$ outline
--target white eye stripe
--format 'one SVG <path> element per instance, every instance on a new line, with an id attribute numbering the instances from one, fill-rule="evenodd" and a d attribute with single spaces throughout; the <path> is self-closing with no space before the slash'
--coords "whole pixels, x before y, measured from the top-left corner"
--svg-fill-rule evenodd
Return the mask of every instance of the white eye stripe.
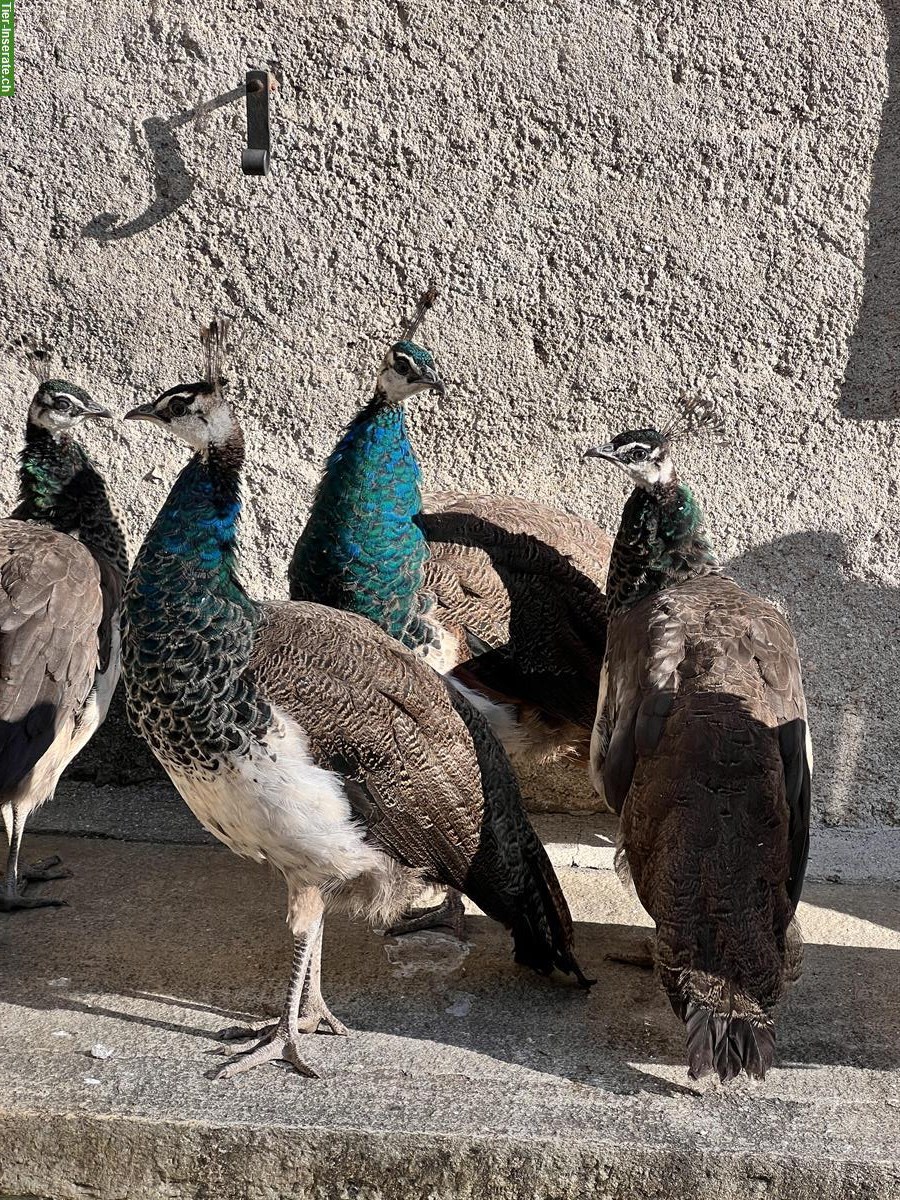
<path id="1" fill-rule="evenodd" d="M 81 404 L 81 401 L 77 397 L 70 393 L 57 391 L 52 394 L 51 400 L 66 399 L 75 404 Z"/>
<path id="2" fill-rule="evenodd" d="M 651 451 L 651 447 L 646 443 L 635 441 L 617 448 L 616 454 L 624 454 L 636 448 L 640 448 L 652 453 L 656 451 Z"/>

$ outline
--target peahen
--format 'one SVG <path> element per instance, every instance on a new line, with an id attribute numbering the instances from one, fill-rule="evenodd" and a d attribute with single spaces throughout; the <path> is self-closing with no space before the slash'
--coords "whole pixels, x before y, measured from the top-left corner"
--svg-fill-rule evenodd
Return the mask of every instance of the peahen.
<path id="1" fill-rule="evenodd" d="M 364 618 L 311 603 L 256 602 L 238 581 L 238 528 L 244 445 L 241 428 L 224 395 L 220 369 L 225 327 L 215 322 L 206 332 L 206 380 L 175 387 L 127 415 L 168 429 L 194 449 L 141 548 L 126 590 L 122 657 L 129 715 L 199 820 L 234 852 L 275 866 L 285 879 L 295 949 L 289 988 L 279 1023 L 216 1074 L 225 1077 L 282 1057 L 302 1073 L 313 1074 L 301 1057 L 300 1036 L 325 1025 L 335 1033 L 347 1032 L 321 998 L 320 967 L 323 913 L 340 907 L 382 923 L 403 908 L 425 880 L 456 887 L 512 930 L 517 960 L 548 974 L 555 966 L 585 982 L 574 957 L 571 918 L 554 871 L 523 810 L 515 778 L 500 744 L 467 702 L 415 656 Z"/>
<path id="2" fill-rule="evenodd" d="M 436 293 L 427 292 L 402 339 L 390 348 L 380 368 L 373 397 L 353 419 L 329 459 L 289 567 L 290 596 L 366 615 L 441 673 L 447 673 L 485 715 L 511 755 L 549 760 L 571 753 L 587 756 L 605 642 L 605 607 L 603 587 L 612 540 L 595 523 L 519 498 L 444 493 L 422 498 L 418 464 L 406 430 L 405 401 L 424 390 L 445 391 L 430 352 L 411 339 Z"/>
<path id="3" fill-rule="evenodd" d="M 658 974 L 676 1013 L 686 1024 L 688 1070 L 694 1079 L 713 1071 L 725 1082 L 743 1071 L 762 1078 L 775 1057 L 774 1010 L 786 982 L 799 971 L 800 945 L 793 922 L 801 892 L 809 846 L 811 751 L 798 651 L 788 623 L 775 608 L 722 575 L 695 497 L 676 474 L 670 447 L 686 431 L 719 423 L 713 404 L 689 402 L 668 429 L 634 429 L 587 453 L 621 467 L 636 486 L 626 504 L 614 545 L 608 583 L 608 643 L 591 751 L 591 768 L 596 788 L 621 818 L 621 847 L 639 897 L 656 924 L 655 957 Z"/>
<path id="4" fill-rule="evenodd" d="M 119 605 L 128 567 L 126 538 L 119 517 L 101 475 L 72 434 L 83 421 L 112 416 L 80 387 L 63 380 L 43 377 L 29 408 L 20 466 L 20 500 L 10 517 L 0 520 L 0 801 L 9 844 L 0 911 L 63 904 L 63 900 L 25 895 L 19 883 L 66 878 L 55 856 L 18 873 L 18 856 L 28 814 L 53 796 L 61 774 L 104 720 L 119 674 Z"/>

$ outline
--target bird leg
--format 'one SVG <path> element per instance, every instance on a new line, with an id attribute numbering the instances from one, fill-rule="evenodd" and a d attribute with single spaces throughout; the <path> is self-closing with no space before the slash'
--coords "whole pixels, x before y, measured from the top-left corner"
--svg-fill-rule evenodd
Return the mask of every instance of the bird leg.
<path id="1" fill-rule="evenodd" d="M 436 906 L 426 910 L 412 910 L 386 931 L 389 936 L 400 936 L 413 932 L 444 926 L 450 927 L 456 937 L 461 941 L 465 939 L 465 910 L 460 892 L 448 887 L 444 900 Z"/>
<path id="2" fill-rule="evenodd" d="M 259 1030 L 248 1030 L 235 1027 L 221 1031 L 219 1038 L 228 1041 L 251 1037 L 259 1038 L 255 1045 L 230 1059 L 224 1066 L 209 1073 L 211 1079 L 227 1079 L 264 1063 L 285 1060 L 299 1073 L 315 1079 L 318 1074 L 303 1062 L 299 1049 L 299 1038 L 304 1031 L 299 1028 L 299 1012 L 317 943 L 321 941 L 323 917 L 323 901 L 317 888 L 292 890 L 289 903 L 290 921 L 294 937 L 294 950 L 289 986 L 279 1021 L 273 1026 L 266 1026 Z"/>
<path id="3" fill-rule="evenodd" d="M 26 897 L 19 889 L 18 861 L 25 820 L 19 816 L 16 804 L 11 804 L 11 827 L 9 831 L 9 847 L 3 889 L 0 893 L 0 912 L 10 912 L 20 909 L 67 906 L 65 900 L 48 897 Z M 26 869 L 22 874 L 22 879 L 26 881 L 36 881 L 69 877 L 69 872 L 51 874 L 47 872 L 47 868 L 58 864 L 61 860 L 55 856 Z"/>
<path id="4" fill-rule="evenodd" d="M 319 926 L 314 946 L 298 1015 L 298 1028 L 300 1033 L 308 1034 L 327 1031 L 335 1035 L 349 1036 L 349 1029 L 332 1014 L 324 1000 L 321 990 L 321 963 L 323 932 L 323 921 Z"/>

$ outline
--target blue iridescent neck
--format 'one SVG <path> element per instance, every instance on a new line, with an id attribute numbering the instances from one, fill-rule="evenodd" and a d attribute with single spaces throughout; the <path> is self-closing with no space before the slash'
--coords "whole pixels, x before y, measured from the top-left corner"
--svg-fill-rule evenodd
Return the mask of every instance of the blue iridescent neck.
<path id="1" fill-rule="evenodd" d="M 640 487 L 635 488 L 625 505 L 612 553 L 607 584 L 607 605 L 611 613 L 629 608 L 649 595 L 692 578 L 718 572 L 721 568 L 707 535 L 700 506 L 687 486 L 674 479 L 651 490 Z"/>
<path id="2" fill-rule="evenodd" d="M 207 454 L 196 453 L 178 477 L 140 550 L 133 573 L 140 594 L 164 591 L 173 614 L 181 607 L 214 600 L 218 596 L 247 605 L 248 611 L 254 607 L 237 579 L 238 525 L 241 511 L 240 474 L 243 461 L 243 442 L 237 437 L 224 446 L 211 448 Z M 142 589 L 142 582 L 148 583 L 149 591 Z"/>
<path id="3" fill-rule="evenodd" d="M 329 458 L 306 525 L 295 548 L 288 575 L 293 599 L 311 600 L 367 616 L 393 636 L 402 639 L 407 634 L 416 605 L 429 546 L 415 521 L 421 510 L 420 471 L 408 437 L 403 405 L 388 403 L 381 391 L 353 420 Z"/>

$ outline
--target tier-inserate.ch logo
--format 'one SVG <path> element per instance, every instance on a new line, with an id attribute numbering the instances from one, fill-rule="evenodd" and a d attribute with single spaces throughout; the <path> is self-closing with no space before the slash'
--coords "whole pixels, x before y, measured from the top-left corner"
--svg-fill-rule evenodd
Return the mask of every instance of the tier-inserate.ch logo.
<path id="1" fill-rule="evenodd" d="M 0 0 L 0 97 L 14 95 L 14 11 L 13 0 Z"/>

